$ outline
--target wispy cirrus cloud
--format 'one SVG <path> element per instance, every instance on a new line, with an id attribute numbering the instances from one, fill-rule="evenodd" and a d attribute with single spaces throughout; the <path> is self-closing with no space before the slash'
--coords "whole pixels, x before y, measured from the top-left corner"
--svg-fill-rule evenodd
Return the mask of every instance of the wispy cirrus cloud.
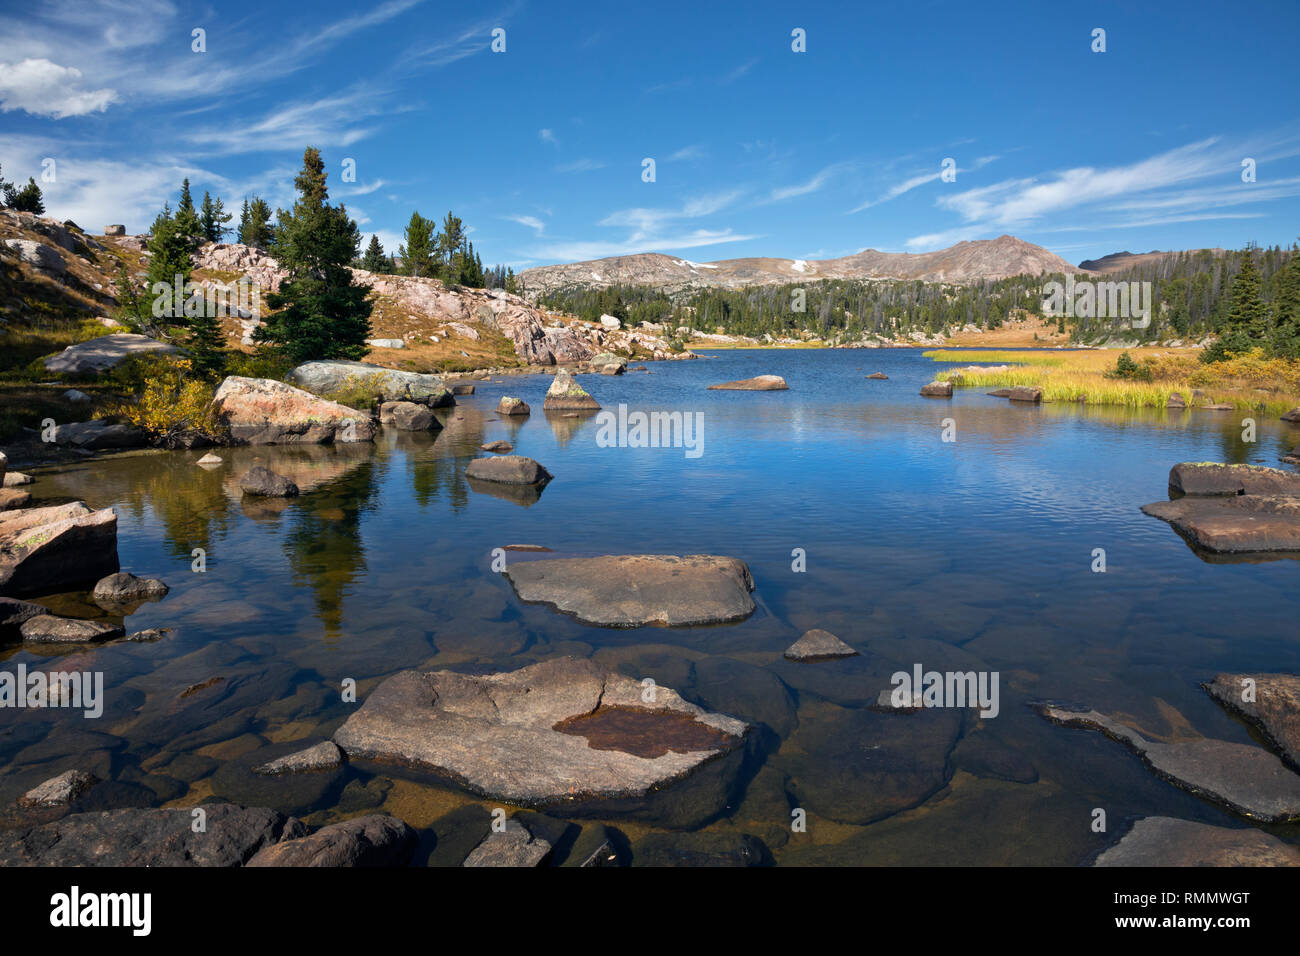
<path id="1" fill-rule="evenodd" d="M 566 173 L 577 173 L 598 170 L 606 167 L 606 162 L 588 158 L 582 158 L 568 163 L 560 164 L 555 167 L 555 172 Z"/>
<path id="2" fill-rule="evenodd" d="M 926 184 L 940 180 L 943 174 L 943 169 L 935 171 L 917 174 L 907 178 L 891 187 L 875 199 L 869 200 L 850 210 L 848 214 L 853 214 L 889 201 Z M 998 156 L 978 157 L 970 169 L 977 169 L 997 160 Z M 955 170 L 958 174 L 971 171 L 958 168 Z"/>
<path id="3" fill-rule="evenodd" d="M 777 202 L 811 194 L 821 190 L 834 178 L 853 169 L 854 164 L 846 162 L 832 164 L 823 168 L 806 181 L 792 185 L 773 189 L 769 195 L 768 201 Z"/>

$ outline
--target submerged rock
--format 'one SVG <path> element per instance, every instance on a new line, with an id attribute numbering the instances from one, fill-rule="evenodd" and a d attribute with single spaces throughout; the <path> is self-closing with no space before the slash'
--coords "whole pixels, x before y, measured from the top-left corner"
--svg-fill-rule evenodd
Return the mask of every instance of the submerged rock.
<path id="1" fill-rule="evenodd" d="M 418 841 L 417 833 L 402 820 L 388 815 L 376 814 L 356 818 L 326 826 L 306 836 L 283 840 L 260 849 L 246 865 L 250 867 L 400 867 L 408 864 Z"/>
<path id="2" fill-rule="evenodd" d="M 99 778 L 87 771 L 78 769 L 71 769 L 46 781 L 26 793 L 19 801 L 20 806 L 41 808 L 68 805 L 75 801 L 79 796 L 99 782 Z"/>
<path id="3" fill-rule="evenodd" d="M 603 669 L 590 660 L 570 657 L 549 660 L 510 672 L 478 676 L 450 672 L 402 672 L 382 682 L 333 737 L 348 757 L 396 763 L 446 777 L 474 793 L 522 806 L 551 807 L 566 813 L 630 813 L 670 821 L 668 825 L 689 826 L 709 818 L 725 805 L 739 767 L 749 729 L 743 722 L 690 705 L 669 687 L 656 687 L 650 703 L 643 699 L 641 682 Z"/>
<path id="4" fill-rule="evenodd" d="M 953 394 L 953 386 L 951 382 L 945 381 L 935 381 L 925 385 L 921 388 L 920 395 L 927 397 L 934 397 L 951 398 Z"/>
<path id="5" fill-rule="evenodd" d="M 503 454 L 513 451 L 513 447 L 508 441 L 500 440 L 490 442 L 479 445 L 481 450 L 490 452 Z"/>
<path id="6" fill-rule="evenodd" d="M 0 866 L 241 866 L 265 846 L 305 835 L 303 823 L 271 809 L 241 807 L 230 804 L 212 804 L 193 809 L 128 809 L 74 814 L 47 824 L 0 834 Z M 194 832 L 195 810 L 203 811 L 204 831 Z"/>
<path id="7" fill-rule="evenodd" d="M 1133 750 L 1157 775 L 1193 793 L 1221 804 L 1244 816 L 1269 822 L 1282 822 L 1300 817 L 1300 776 L 1292 772 L 1276 757 L 1262 748 L 1206 738 L 1169 744 L 1149 741 L 1135 731 L 1096 711 L 1072 711 L 1047 704 L 1041 711 L 1049 720 L 1067 726 L 1098 730 Z"/>
<path id="8" fill-rule="evenodd" d="M 749 379 L 739 380 L 708 386 L 708 390 L 788 390 L 788 385 L 782 377 L 774 375 L 761 375 Z"/>
<path id="9" fill-rule="evenodd" d="M 44 614 L 31 618 L 22 624 L 20 630 L 23 640 L 28 643 L 89 643 L 123 636 L 124 631 L 121 626 L 86 620 L 60 617 L 48 614 Z"/>
<path id="10" fill-rule="evenodd" d="M 864 376 L 868 379 L 877 380 L 887 380 L 888 376 L 882 372 L 877 372 Z"/>
<path id="11" fill-rule="evenodd" d="M 1300 849 L 1259 830 L 1226 828 L 1168 817 L 1147 817 L 1137 821 L 1129 832 L 1114 846 L 1102 853 L 1093 864 L 1098 867 L 1175 867 L 1300 866 Z"/>
<path id="12" fill-rule="evenodd" d="M 1300 773 L 1300 676 L 1285 674 L 1219 674 L 1210 682 L 1203 685 L 1207 692 L 1228 710 L 1243 717 L 1259 729 L 1269 743 L 1293 769 Z M 1246 695 L 1247 681 L 1251 682 L 1251 694 Z M 1254 700 L 1244 700 L 1245 696 L 1252 696 Z"/>
<path id="13" fill-rule="evenodd" d="M 746 563 L 735 558 L 709 555 L 608 555 L 599 557 L 546 559 L 513 564 L 504 572 L 522 601 L 545 604 L 589 624 L 610 627 L 633 627 L 652 624 L 674 627 L 742 621 L 754 611 L 752 578 Z"/>
<path id="14" fill-rule="evenodd" d="M 352 442 L 365 442 L 373 439 L 376 427 L 368 414 L 316 396 L 307 391 L 273 380 L 230 376 L 224 380 L 214 395 L 212 406 L 218 421 L 226 428 L 234 442 L 248 444 L 274 444 Z"/>
<path id="15" fill-rule="evenodd" d="M 504 830 L 491 832 L 468 856 L 461 865 L 467 867 L 534 867 L 540 865 L 551 853 L 552 845 L 543 838 L 534 836 L 515 818 L 507 820 Z"/>
<path id="16" fill-rule="evenodd" d="M 554 477 L 543 467 L 533 459 L 522 456 L 507 455 L 491 458 L 480 458 L 471 460 L 466 471 L 466 477 L 479 480 L 517 485 L 544 485 Z"/>
<path id="17" fill-rule="evenodd" d="M 788 660 L 803 661 L 812 661 L 857 656 L 858 652 L 831 633 L 820 629 L 811 629 L 785 651 L 784 655 Z"/>
<path id="18" fill-rule="evenodd" d="M 544 410 L 581 410 L 586 409 L 595 410 L 600 408 L 599 404 L 579 385 L 567 369 L 559 369 L 546 394 L 543 406 Z"/>
<path id="19" fill-rule="evenodd" d="M 95 584 L 91 598 L 100 606 L 106 609 L 110 609 L 143 601 L 161 599 L 170 591 L 169 586 L 159 579 L 138 577 L 128 572 L 118 572 L 103 578 Z"/>
<path id="20" fill-rule="evenodd" d="M 297 497 L 300 489 L 293 481 L 286 477 L 275 473 L 263 466 L 254 466 L 240 478 L 239 485 L 241 492 L 248 495 L 277 498 Z"/>

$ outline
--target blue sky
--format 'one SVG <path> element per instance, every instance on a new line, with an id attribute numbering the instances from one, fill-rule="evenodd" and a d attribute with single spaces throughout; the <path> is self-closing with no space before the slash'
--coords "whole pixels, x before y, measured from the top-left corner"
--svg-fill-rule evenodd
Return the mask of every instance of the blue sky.
<path id="1" fill-rule="evenodd" d="M 827 258 L 870 248 L 916 252 L 1010 232 L 1076 261 L 1116 251 L 1290 243 L 1300 234 L 1299 2 L 929 3 L 506 3 L 358 2 L 188 4 L 163 0 L 44 0 L 0 13 L 0 164 L 7 179 L 40 178 L 43 159 L 54 159 L 54 181 L 42 183 L 50 213 L 97 231 L 111 221 L 142 232 L 187 174 L 198 194 L 209 188 L 235 209 L 249 192 L 287 206 L 304 145 L 316 145 L 325 156 L 331 193 L 393 252 L 412 209 L 439 219 L 450 208 L 463 219 L 484 262 L 526 266 L 655 250 L 700 261 L 747 256 Z M 206 30 L 206 53 L 192 52 L 193 28 Z M 791 51 L 793 29 L 806 30 L 806 53 Z M 1093 29 L 1105 29 L 1106 53 L 1092 53 Z M 491 51 L 493 29 L 505 29 L 505 53 Z M 1256 160 L 1256 182 L 1241 181 L 1245 158 Z M 655 159 L 655 182 L 642 181 L 643 159 Z M 348 158 L 356 162 L 356 183 L 339 178 Z M 956 162 L 955 182 L 939 177 L 948 158 Z"/>

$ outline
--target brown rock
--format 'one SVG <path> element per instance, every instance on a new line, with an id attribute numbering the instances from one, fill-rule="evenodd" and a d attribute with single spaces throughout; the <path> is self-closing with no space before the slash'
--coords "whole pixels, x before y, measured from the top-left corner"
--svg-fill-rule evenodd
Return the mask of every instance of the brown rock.
<path id="1" fill-rule="evenodd" d="M 951 398 L 953 394 L 953 386 L 951 382 L 943 381 L 935 381 L 923 386 L 920 392 L 921 396 L 932 397 Z"/>
<path id="2" fill-rule="evenodd" d="M 1167 817 L 1149 817 L 1139 820 L 1117 844 L 1101 854 L 1093 865 L 1099 867 L 1250 867 L 1300 866 L 1300 850 L 1268 834 L 1253 828 L 1233 829 Z"/>
<path id="3" fill-rule="evenodd" d="M 753 378 L 728 382 L 709 386 L 709 390 L 788 390 L 788 385 L 782 377 L 774 375 L 761 375 Z"/>
<path id="4" fill-rule="evenodd" d="M 1240 715 L 1259 729 L 1266 739 L 1279 753 L 1283 761 L 1300 773 L 1300 676 L 1288 674 L 1219 674 L 1210 682 L 1203 685 L 1209 694 L 1229 711 Z M 1245 700 L 1246 694 L 1248 680 L 1252 682 L 1253 700 Z"/>
<path id="5" fill-rule="evenodd" d="M 257 444 L 323 443 L 373 440 L 375 426 L 368 414 L 318 397 L 308 392 L 277 381 L 232 376 L 225 379 L 214 395 L 213 408 L 219 422 L 228 429 L 232 439 L 238 443 Z"/>

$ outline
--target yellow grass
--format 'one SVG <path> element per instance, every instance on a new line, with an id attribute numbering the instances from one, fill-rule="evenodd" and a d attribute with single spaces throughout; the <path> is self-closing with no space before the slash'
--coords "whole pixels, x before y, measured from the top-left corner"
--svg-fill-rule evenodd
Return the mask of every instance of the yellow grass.
<path id="1" fill-rule="evenodd" d="M 1046 402 L 1084 402 L 1097 405 L 1164 408 L 1176 392 L 1190 405 L 1229 404 L 1240 409 L 1281 413 L 1300 405 L 1300 363 L 1264 358 L 1257 354 L 1210 365 L 1199 363 L 1196 349 L 1129 349 L 1130 356 L 1150 373 L 1150 382 L 1112 377 L 1119 352 L 1115 350 L 1009 352 L 986 350 L 935 350 L 923 354 L 937 361 L 1011 365 L 1006 369 L 971 367 L 951 369 L 940 373 L 936 378 L 952 381 L 955 387 L 992 389 L 1021 385 L 1041 388 Z"/>

